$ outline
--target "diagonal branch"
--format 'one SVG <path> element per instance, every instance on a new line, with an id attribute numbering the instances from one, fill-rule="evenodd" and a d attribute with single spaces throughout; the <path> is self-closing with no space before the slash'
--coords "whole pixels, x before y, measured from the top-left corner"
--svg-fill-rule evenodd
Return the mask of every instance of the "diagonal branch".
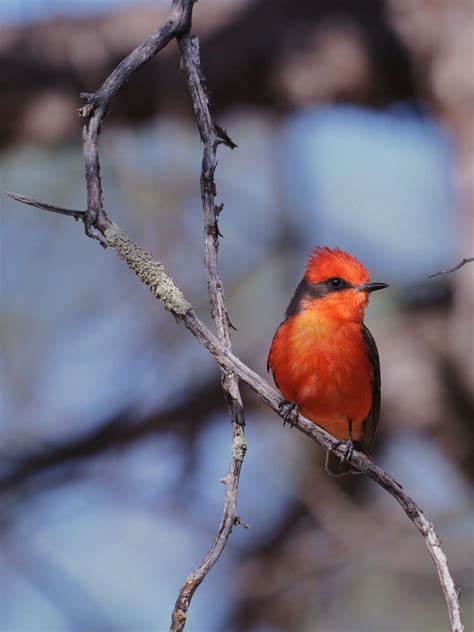
<path id="1" fill-rule="evenodd" d="M 117 226 L 113 224 L 105 233 L 106 244 L 124 260 L 126 264 L 167 308 L 196 338 L 214 357 L 220 366 L 227 371 L 232 371 L 244 383 L 268 406 L 283 419 L 282 398 L 269 384 L 228 350 L 197 316 L 192 306 L 186 300 L 171 278 L 165 273 L 163 265 L 157 262 L 137 245 Z M 452 632 L 463 632 L 464 628 L 460 617 L 459 595 L 449 570 L 447 560 L 434 526 L 424 515 L 421 509 L 399 483 L 360 452 L 354 452 L 349 461 L 394 497 L 401 506 L 409 519 L 417 528 L 423 536 L 429 552 L 433 560 L 446 601 Z M 331 449 L 342 456 L 345 454 L 334 437 L 298 413 L 292 425 L 326 449 Z M 34 200 L 25 203 L 35 206 L 44 207 L 43 203 Z M 238 456 L 241 448 L 237 443 L 232 447 Z"/>
<path id="2" fill-rule="evenodd" d="M 410 520 L 424 537 L 426 545 L 435 565 L 439 580 L 446 600 L 452 632 L 463 632 L 463 627 L 460 617 L 459 595 L 449 570 L 446 557 L 442 549 L 440 540 L 433 525 L 424 515 L 420 508 L 398 482 L 376 465 L 362 453 L 354 452 L 351 463 L 382 487 L 397 500 Z M 193 308 L 189 308 L 184 314 L 175 314 L 193 334 L 198 340 L 215 358 L 222 368 L 235 373 L 259 398 L 279 415 L 283 417 L 281 406 L 283 399 L 269 384 L 237 358 L 214 335 L 196 315 Z M 327 432 L 299 414 L 293 425 L 325 448 L 343 453 L 337 441 Z M 141 278 L 141 271 L 134 266 L 135 257 L 129 258 L 123 254 L 122 249 L 117 247 L 114 235 L 119 235 L 127 241 L 127 252 L 133 250 L 132 243 L 115 225 L 112 231 L 107 231 L 106 237 L 110 245 Z M 138 246 L 134 247 L 143 253 Z"/>

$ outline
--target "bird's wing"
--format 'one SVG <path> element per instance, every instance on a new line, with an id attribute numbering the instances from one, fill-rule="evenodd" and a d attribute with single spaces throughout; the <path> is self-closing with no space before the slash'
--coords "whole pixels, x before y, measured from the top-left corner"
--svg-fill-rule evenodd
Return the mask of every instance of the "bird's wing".
<path id="1" fill-rule="evenodd" d="M 368 415 L 363 423 L 364 430 L 363 447 L 366 452 L 370 454 L 376 430 L 378 425 L 380 412 L 380 401 L 381 387 L 380 366 L 379 355 L 375 341 L 371 333 L 367 327 L 363 324 L 362 332 L 364 341 L 366 346 L 367 354 L 373 370 L 372 385 L 372 405 Z"/>
<path id="2" fill-rule="evenodd" d="M 267 361 L 267 371 L 269 372 L 271 371 L 274 382 L 279 390 L 279 386 L 276 379 L 274 368 L 271 363 L 271 357 L 273 349 L 274 344 L 277 337 L 280 329 L 286 320 L 285 319 L 278 327 L 275 332 L 270 349 Z"/>

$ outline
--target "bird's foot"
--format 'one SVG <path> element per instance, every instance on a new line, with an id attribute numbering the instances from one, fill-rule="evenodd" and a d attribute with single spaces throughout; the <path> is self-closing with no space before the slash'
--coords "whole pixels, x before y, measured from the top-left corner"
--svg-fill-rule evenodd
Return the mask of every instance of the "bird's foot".
<path id="1" fill-rule="evenodd" d="M 342 463 L 346 463 L 351 461 L 355 448 L 354 444 L 351 438 L 346 440 L 341 440 L 332 445 L 333 446 L 329 449 L 333 452 L 343 451 L 343 453 L 340 458 L 341 458 Z"/>
<path id="2" fill-rule="evenodd" d="M 291 429 L 295 424 L 295 422 L 298 416 L 298 409 L 297 405 L 293 402 L 287 400 L 283 400 L 279 405 L 279 411 L 283 418 L 283 427 L 288 423 Z"/>

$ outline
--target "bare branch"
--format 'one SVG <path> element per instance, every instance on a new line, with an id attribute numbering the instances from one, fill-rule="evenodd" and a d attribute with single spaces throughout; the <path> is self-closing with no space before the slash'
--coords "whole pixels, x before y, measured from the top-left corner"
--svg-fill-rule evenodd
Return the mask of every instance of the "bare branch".
<path id="1" fill-rule="evenodd" d="M 78 110 L 79 115 L 86 119 L 83 128 L 83 143 L 85 163 L 85 172 L 87 191 L 87 210 L 84 217 L 85 230 L 87 235 L 98 240 L 105 248 L 106 242 L 103 236 L 104 232 L 111 224 L 103 205 L 103 196 L 100 172 L 100 164 L 97 144 L 103 118 L 106 114 L 109 103 L 115 94 L 119 91 L 134 72 L 154 56 L 174 38 L 180 35 L 184 29 L 189 29 L 191 25 L 191 17 L 194 0 L 173 0 L 169 19 L 122 61 L 106 80 L 97 92 L 93 94 L 82 93 L 81 96 L 87 104 Z"/>
<path id="2" fill-rule="evenodd" d="M 106 109 L 111 99 L 116 95 L 135 72 L 143 65 L 149 61 L 174 38 L 178 36 L 185 30 L 190 30 L 192 15 L 192 10 L 195 0 L 172 0 L 172 7 L 168 20 L 152 33 L 150 37 L 138 45 L 126 58 L 122 60 L 104 82 L 98 91 L 94 94 L 82 93 L 80 97 L 86 101 L 86 105 L 78 111 L 79 115 L 86 118 L 97 108 Z"/>
<path id="3" fill-rule="evenodd" d="M 472 262 L 474 262 L 474 257 L 469 257 L 471 258 L 465 258 L 455 266 L 429 275 L 429 278 L 433 278 L 435 277 L 453 272 L 459 269 L 465 265 L 466 264 Z"/>
<path id="4" fill-rule="evenodd" d="M 44 210 L 73 217 L 76 221 L 85 217 L 85 212 L 83 211 L 76 210 L 64 208 L 41 202 L 32 198 L 19 194 L 11 192 L 5 192 L 8 196 L 17 201 Z"/>
<path id="5" fill-rule="evenodd" d="M 218 271 L 217 256 L 219 241 L 218 216 L 223 207 L 215 203 L 216 187 L 214 176 L 217 163 L 216 154 L 219 143 L 225 144 L 232 149 L 236 147 L 225 130 L 214 124 L 209 110 L 207 93 L 201 68 L 198 39 L 186 32 L 178 40 L 183 67 L 186 73 L 187 82 L 201 139 L 204 144 L 201 173 L 201 196 L 204 224 L 204 258 L 208 282 L 208 288 L 212 314 L 216 325 L 217 338 L 226 351 L 231 352 L 230 320 L 227 311 L 222 282 Z M 224 480 L 226 487 L 226 491 L 222 519 L 217 533 L 205 558 L 187 578 L 178 595 L 172 615 L 171 632 L 179 632 L 183 630 L 191 600 L 197 588 L 220 557 L 234 525 L 242 523 L 236 514 L 238 489 L 242 464 L 247 448 L 243 407 L 237 377 L 231 369 L 222 368 L 221 381 L 225 393 L 232 426 L 232 454 L 228 473 Z"/>
<path id="6" fill-rule="evenodd" d="M 176 632 L 184 629 L 186 622 L 188 610 L 193 596 L 195 592 L 219 558 L 226 544 L 233 527 L 238 524 L 242 524 L 240 520 L 236 515 L 237 499 L 240 471 L 247 447 L 245 436 L 234 433 L 232 448 L 232 458 L 228 474 L 224 480 L 226 491 L 223 514 L 218 531 L 205 558 L 193 572 L 189 574 L 180 590 L 172 615 L 170 632 Z"/>

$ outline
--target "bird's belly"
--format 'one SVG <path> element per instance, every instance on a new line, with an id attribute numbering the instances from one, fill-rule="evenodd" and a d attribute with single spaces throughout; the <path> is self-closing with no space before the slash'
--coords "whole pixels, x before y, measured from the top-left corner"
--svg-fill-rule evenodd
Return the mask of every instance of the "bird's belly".
<path id="1" fill-rule="evenodd" d="M 334 346 L 334 340 L 332 345 L 311 346 L 302 353 L 288 355 L 285 368 L 276 372 L 277 383 L 285 399 L 295 402 L 303 415 L 325 429 L 338 439 L 343 440 L 349 438 L 349 421 L 352 421 L 352 439 L 361 441 L 363 430 L 362 425 L 370 410 L 372 402 L 372 368 L 362 345 L 350 344 L 346 342 L 345 346 Z"/>

